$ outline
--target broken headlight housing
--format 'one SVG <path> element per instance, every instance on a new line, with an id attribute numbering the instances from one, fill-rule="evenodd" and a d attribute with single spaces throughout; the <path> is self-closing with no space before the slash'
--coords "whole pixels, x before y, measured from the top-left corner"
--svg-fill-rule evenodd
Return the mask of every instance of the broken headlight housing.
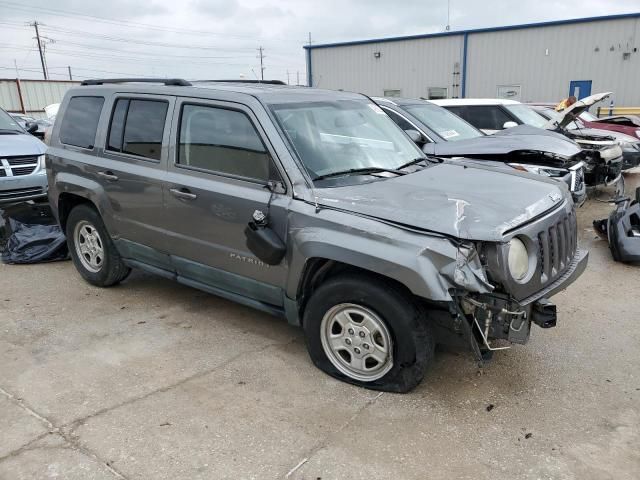
<path id="1" fill-rule="evenodd" d="M 562 177 L 568 173 L 568 170 L 563 168 L 546 167 L 537 165 L 533 165 L 516 163 L 509 163 L 508 165 L 513 168 L 518 170 L 536 174 L 545 176 L 550 177 Z"/>
<path id="2" fill-rule="evenodd" d="M 529 252 L 524 242 L 516 237 L 509 241 L 508 246 L 508 267 L 510 275 L 517 281 L 521 281 L 528 275 L 530 266 Z"/>

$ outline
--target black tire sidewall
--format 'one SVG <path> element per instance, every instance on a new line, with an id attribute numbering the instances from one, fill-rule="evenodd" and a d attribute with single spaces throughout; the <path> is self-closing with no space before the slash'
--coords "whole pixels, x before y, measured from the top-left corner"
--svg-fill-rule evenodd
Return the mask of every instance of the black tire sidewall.
<path id="1" fill-rule="evenodd" d="M 66 232 L 69 251 L 73 262 L 80 275 L 88 282 L 94 285 L 103 287 L 111 285 L 116 282 L 114 278 L 116 270 L 121 268 L 120 264 L 121 260 L 98 212 L 90 206 L 86 205 L 80 205 L 73 208 L 68 217 L 66 225 Z M 85 221 L 91 224 L 97 230 L 103 245 L 104 255 L 104 259 L 102 267 L 98 272 L 92 272 L 86 269 L 79 258 L 76 250 L 75 241 L 75 227 L 81 221 Z"/>
<path id="2" fill-rule="evenodd" d="M 410 296 L 392 284 L 372 276 L 364 275 L 343 275 L 329 280 L 316 290 L 307 304 L 304 315 L 304 329 L 306 342 L 309 353 L 315 365 L 328 374 L 343 381 L 371 389 L 396 392 L 405 392 L 415 387 L 422 379 L 427 368 L 433 357 L 435 346 L 432 332 L 428 325 L 423 311 Z M 383 319 L 390 333 L 393 343 L 393 367 L 380 379 L 368 382 L 352 379 L 336 369 L 327 356 L 322 345 L 320 334 L 322 319 L 329 309 L 341 303 L 353 303 L 370 309 Z"/>

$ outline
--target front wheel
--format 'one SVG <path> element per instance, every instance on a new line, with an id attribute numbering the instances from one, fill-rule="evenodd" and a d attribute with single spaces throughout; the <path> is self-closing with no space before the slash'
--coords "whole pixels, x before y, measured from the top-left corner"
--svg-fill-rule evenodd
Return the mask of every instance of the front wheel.
<path id="1" fill-rule="evenodd" d="M 423 310 L 411 296 L 396 285 L 376 277 L 362 274 L 349 274 L 331 278 L 314 292 L 306 308 L 304 318 L 304 329 L 308 351 L 315 365 L 330 375 L 341 380 L 371 389 L 395 392 L 407 392 L 419 384 L 433 358 L 435 342 Z"/>

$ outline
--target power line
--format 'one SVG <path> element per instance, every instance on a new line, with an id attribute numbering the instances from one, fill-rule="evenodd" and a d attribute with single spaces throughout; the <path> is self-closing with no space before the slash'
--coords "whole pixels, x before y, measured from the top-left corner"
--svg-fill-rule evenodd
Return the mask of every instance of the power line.
<path id="1" fill-rule="evenodd" d="M 24 10 L 32 12 L 35 11 L 42 14 L 66 17 L 80 17 L 89 19 L 93 22 L 98 22 L 132 28 L 144 28 L 168 32 L 201 36 L 204 35 L 219 36 L 227 38 L 238 38 L 255 39 L 255 37 L 244 35 L 236 35 L 206 31 L 180 28 L 175 27 L 173 28 L 138 22 L 111 19 L 103 17 L 58 9 L 39 7 L 33 7 L 18 3 L 2 0 L 0 3 L 9 6 L 13 9 Z M 274 38 L 274 40 L 290 42 L 293 39 Z"/>
<path id="2" fill-rule="evenodd" d="M 93 38 L 109 41 L 118 42 L 122 42 L 130 44 L 136 44 L 148 46 L 155 46 L 177 48 L 212 50 L 223 50 L 227 51 L 230 49 L 226 47 L 214 47 L 202 45 L 195 45 L 191 44 L 187 45 L 181 45 L 162 42 L 158 42 L 146 40 L 142 40 L 116 36 L 111 35 L 99 34 L 79 30 L 57 27 L 47 26 L 45 30 L 54 32 L 65 33 L 71 35 L 76 35 L 89 36 Z M 245 51 L 251 51 L 253 48 L 248 47 L 244 48 L 236 48 L 232 50 Z"/>

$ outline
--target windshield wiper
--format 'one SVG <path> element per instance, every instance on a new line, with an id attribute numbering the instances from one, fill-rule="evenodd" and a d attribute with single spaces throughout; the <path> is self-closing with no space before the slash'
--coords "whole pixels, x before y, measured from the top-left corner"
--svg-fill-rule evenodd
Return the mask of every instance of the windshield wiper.
<path id="1" fill-rule="evenodd" d="M 0 129 L 0 134 L 18 134 L 22 132 L 16 130 L 10 129 Z"/>
<path id="2" fill-rule="evenodd" d="M 405 175 L 408 173 L 406 172 L 395 169 L 391 169 L 376 167 L 366 167 L 362 168 L 356 168 L 345 170 L 333 172 L 326 174 L 317 176 L 312 180 L 321 180 L 334 177 L 351 175 L 356 174 L 368 174 L 390 172 L 399 175 Z"/>
<path id="3" fill-rule="evenodd" d="M 436 158 L 431 158 L 427 156 L 423 157 L 420 157 L 416 158 L 411 161 L 404 164 L 397 168 L 399 169 L 403 169 L 413 165 L 415 165 L 424 161 L 428 162 L 437 163 L 441 163 L 441 160 Z"/>

